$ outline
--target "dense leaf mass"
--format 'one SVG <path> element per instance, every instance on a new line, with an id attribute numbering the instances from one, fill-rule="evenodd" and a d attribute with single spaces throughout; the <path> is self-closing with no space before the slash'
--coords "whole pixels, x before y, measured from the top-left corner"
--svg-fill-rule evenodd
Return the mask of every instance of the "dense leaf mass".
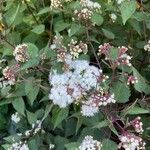
<path id="1" fill-rule="evenodd" d="M 0 3 L 0 105 L 0 150 L 48 150 L 52 149 L 57 150 L 149 150 L 150 148 L 150 84 L 150 0 L 1 0 Z"/>

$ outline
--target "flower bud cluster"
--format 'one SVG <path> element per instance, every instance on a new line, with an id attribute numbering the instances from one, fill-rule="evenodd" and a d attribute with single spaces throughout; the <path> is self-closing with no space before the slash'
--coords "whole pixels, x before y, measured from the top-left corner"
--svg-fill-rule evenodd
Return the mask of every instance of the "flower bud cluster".
<path id="1" fill-rule="evenodd" d="M 123 46 L 122 47 L 118 47 L 118 55 L 116 59 L 114 61 L 111 57 L 110 54 L 111 48 L 113 48 L 113 46 L 112 46 L 108 43 L 104 43 L 104 44 L 99 46 L 98 55 L 104 54 L 105 56 L 105 60 L 108 60 L 113 61 L 111 62 L 117 65 L 121 65 L 122 64 L 126 65 L 131 66 L 130 59 L 131 61 L 131 57 L 130 56 L 126 54 L 126 51 L 129 49 Z"/>
<path id="2" fill-rule="evenodd" d="M 96 112 L 97 113 L 98 113 L 100 105 L 101 106 L 105 106 L 111 103 L 115 103 L 117 101 L 114 98 L 114 94 L 104 93 L 103 91 L 99 92 L 97 92 L 99 91 L 95 92 L 89 97 L 88 101 L 84 101 L 81 109 L 81 112 L 83 116 L 94 116 Z"/>
<path id="3" fill-rule="evenodd" d="M 131 133 L 125 132 L 123 135 L 119 136 L 119 137 L 120 142 L 118 146 L 119 150 L 121 147 L 125 149 L 126 150 L 145 150 L 145 142 L 143 142 L 142 138 L 139 137 Z"/>
<path id="4" fill-rule="evenodd" d="M 73 39 L 72 39 L 70 43 L 71 44 L 68 44 L 70 51 L 70 53 L 73 59 L 78 58 L 79 54 L 83 52 L 85 55 L 88 51 L 88 49 L 87 44 L 86 44 L 81 41 L 80 42 L 78 45 L 76 40 L 75 42 Z"/>
<path id="5" fill-rule="evenodd" d="M 141 117 L 138 117 L 136 118 L 129 123 L 134 127 L 134 128 L 136 132 L 142 134 L 144 130 L 143 129 L 143 123 L 141 121 Z"/>
<path id="6" fill-rule="evenodd" d="M 53 9 L 57 9 L 62 7 L 62 1 L 60 0 L 51 0 L 51 4 L 50 8 Z"/>
<path id="7" fill-rule="evenodd" d="M 144 50 L 150 52 L 150 39 L 147 44 L 144 46 Z"/>
<path id="8" fill-rule="evenodd" d="M 15 77 L 16 79 L 16 72 L 12 67 L 11 69 L 8 65 L 4 70 L 3 68 L 3 74 L 4 78 L 8 80 L 10 85 L 14 85 L 16 80 Z"/>
<path id="9" fill-rule="evenodd" d="M 79 147 L 79 150 L 101 150 L 102 145 L 101 142 L 100 142 L 96 140 L 94 140 L 92 136 L 87 135 L 84 139 Z"/>
<path id="10" fill-rule="evenodd" d="M 14 57 L 15 55 L 15 60 L 18 62 L 24 62 L 28 61 L 29 57 L 28 50 L 27 52 L 28 47 L 27 44 L 21 44 L 17 46 L 16 47 L 13 53 Z"/>
<path id="11" fill-rule="evenodd" d="M 78 18 L 78 19 L 82 21 L 86 21 L 90 20 L 93 12 L 87 8 L 83 8 L 83 9 L 79 11 L 77 10 L 74 11 L 74 13 Z"/>
<path id="12" fill-rule="evenodd" d="M 132 75 L 128 76 L 127 86 L 128 85 L 138 83 L 138 81 L 137 77 L 136 77 Z"/>

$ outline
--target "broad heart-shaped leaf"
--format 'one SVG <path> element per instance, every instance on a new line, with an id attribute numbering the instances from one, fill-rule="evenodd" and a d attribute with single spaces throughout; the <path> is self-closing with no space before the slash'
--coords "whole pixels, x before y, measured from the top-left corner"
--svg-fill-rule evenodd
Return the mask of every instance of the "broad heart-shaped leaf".
<path id="1" fill-rule="evenodd" d="M 136 78 L 137 76 L 138 82 L 139 83 L 135 83 L 134 86 L 135 89 L 140 92 L 144 92 L 146 94 L 150 94 L 150 84 L 149 86 L 147 82 L 146 84 L 146 81 L 134 67 L 132 67 L 133 73 Z"/>
<path id="2" fill-rule="evenodd" d="M 117 144 L 114 142 L 108 139 L 104 139 L 102 142 L 102 150 L 117 150 Z"/>
<path id="3" fill-rule="evenodd" d="M 136 0 L 132 0 L 130 1 L 125 1 L 121 3 L 120 9 L 123 22 L 124 26 L 126 22 L 129 18 L 130 18 L 135 11 L 137 7 L 137 3 Z"/>
<path id="4" fill-rule="evenodd" d="M 100 14 L 96 13 L 93 13 L 92 17 L 91 18 L 92 23 L 98 25 L 99 26 L 103 23 L 104 19 L 103 18 Z"/>
<path id="5" fill-rule="evenodd" d="M 111 92 L 114 93 L 115 97 L 115 100 L 119 103 L 124 103 L 128 101 L 130 96 L 130 90 L 127 85 L 126 83 L 123 83 L 119 81 L 118 81 L 114 83 L 111 89 Z"/>
<path id="6" fill-rule="evenodd" d="M 103 28 L 102 30 L 105 37 L 109 39 L 114 39 L 115 37 L 114 33 L 112 33 L 112 32 L 108 30 Z"/>
<path id="7" fill-rule="evenodd" d="M 36 82 L 35 84 L 36 80 L 35 79 L 31 77 L 30 79 L 29 77 L 27 82 L 26 80 L 25 87 L 25 91 L 27 96 L 29 100 L 30 105 L 33 105 L 33 103 L 37 96 L 39 91 L 39 86 L 37 84 Z"/>
<path id="8" fill-rule="evenodd" d="M 45 25 L 41 24 L 42 25 L 38 25 L 34 27 L 31 31 L 37 34 L 39 34 L 43 33 L 45 29 Z"/>
<path id="9" fill-rule="evenodd" d="M 21 113 L 22 115 L 26 115 L 24 114 L 25 108 L 24 99 L 23 101 L 22 97 L 17 97 L 19 98 L 15 98 L 15 99 L 12 103 L 13 107 L 15 108 L 17 112 Z"/>
<path id="10" fill-rule="evenodd" d="M 54 129 L 65 119 L 67 118 L 69 111 L 69 109 L 67 108 L 59 109 L 61 108 L 57 108 L 53 110 L 52 115 L 52 122 L 54 126 Z"/>

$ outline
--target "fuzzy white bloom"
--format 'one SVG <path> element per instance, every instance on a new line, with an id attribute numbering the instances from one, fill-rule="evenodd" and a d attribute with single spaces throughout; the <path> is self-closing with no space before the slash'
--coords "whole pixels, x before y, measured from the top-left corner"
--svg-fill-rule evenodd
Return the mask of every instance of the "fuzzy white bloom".
<path id="1" fill-rule="evenodd" d="M 86 104 L 82 105 L 81 110 L 82 115 L 84 116 L 91 117 L 95 115 L 97 112 L 98 114 L 99 108 L 100 107 L 95 106 L 91 106 L 93 105 L 89 103 L 89 106 L 88 104 L 84 105 Z"/>
<path id="2" fill-rule="evenodd" d="M 110 17 L 112 20 L 112 22 L 115 22 L 117 18 L 116 14 L 112 13 L 111 12 Z"/>
<path id="3" fill-rule="evenodd" d="M 147 44 L 144 46 L 144 50 L 150 52 L 150 39 Z"/>
<path id="4" fill-rule="evenodd" d="M 54 71 L 50 73 L 49 77 L 49 81 L 52 86 L 49 96 L 49 100 L 50 98 L 52 100 L 54 104 L 58 105 L 62 108 L 63 108 L 72 103 L 76 100 L 79 99 L 88 91 L 93 88 L 96 88 L 97 83 L 97 79 L 101 74 L 101 70 L 93 66 L 90 66 L 88 61 L 84 60 L 78 60 L 72 61 L 70 57 L 68 56 L 67 55 L 68 59 L 68 60 L 65 61 L 67 62 L 70 70 L 67 71 L 62 74 L 58 74 L 58 73 Z"/>
<path id="5" fill-rule="evenodd" d="M 101 150 L 102 145 L 101 142 L 100 142 L 96 140 L 94 140 L 92 136 L 87 135 L 84 139 L 79 147 L 79 150 Z"/>
<path id="6" fill-rule="evenodd" d="M 11 115 L 11 120 L 15 122 L 16 123 L 18 123 L 21 119 L 18 113 L 19 112 L 14 112 L 16 113 Z"/>

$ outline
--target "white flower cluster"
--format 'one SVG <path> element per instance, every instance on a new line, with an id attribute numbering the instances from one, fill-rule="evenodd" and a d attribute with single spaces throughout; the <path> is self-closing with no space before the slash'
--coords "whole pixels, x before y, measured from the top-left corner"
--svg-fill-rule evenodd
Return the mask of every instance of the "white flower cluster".
<path id="1" fill-rule="evenodd" d="M 96 11 L 100 10 L 101 6 L 99 3 L 91 1 L 92 0 L 81 0 L 80 3 L 82 8 L 80 9 L 82 10 L 75 10 L 74 13 L 78 18 L 78 19 L 82 21 L 86 21 L 90 20 L 92 15 L 94 11 Z"/>
<path id="2" fill-rule="evenodd" d="M 63 73 L 64 74 L 59 74 L 55 72 L 51 72 L 49 76 L 49 81 L 52 86 L 49 96 L 49 100 L 50 98 L 53 102 L 53 103 L 58 105 L 62 108 L 63 108 L 72 103 L 76 100 L 81 98 L 82 96 L 86 94 L 86 92 L 94 88 L 96 88 L 97 84 L 97 80 L 99 76 L 100 76 L 102 71 L 96 67 L 92 66 L 90 66 L 88 61 L 84 60 L 76 60 L 72 61 L 71 56 L 68 55 L 68 59 L 67 57 L 66 62 L 68 64 L 69 70 Z"/>
<path id="3" fill-rule="evenodd" d="M 88 51 L 88 49 L 87 44 L 86 44 L 81 41 L 80 42 L 79 44 L 76 43 L 78 42 L 72 39 L 70 43 L 71 44 L 68 44 L 70 51 L 70 53 L 73 59 L 78 58 L 79 54 L 83 52 L 85 55 Z"/>
<path id="4" fill-rule="evenodd" d="M 81 0 L 80 2 L 82 7 L 89 8 L 87 9 L 94 10 L 98 10 L 102 7 L 101 6 L 98 2 L 94 2 L 90 0 Z"/>
<path id="5" fill-rule="evenodd" d="M 118 146 L 119 150 L 121 147 L 124 148 L 126 150 L 145 150 L 145 142 L 142 141 L 142 138 L 139 137 L 134 135 L 135 134 L 127 133 L 128 132 L 124 133 L 124 135 L 119 136 L 119 140 L 121 141 Z"/>
<path id="6" fill-rule="evenodd" d="M 88 101 L 83 102 L 82 108 L 81 111 L 84 117 L 85 116 L 94 116 L 96 112 L 97 113 L 99 110 L 99 106 L 105 106 L 111 103 L 115 103 L 116 101 L 114 98 L 114 94 L 105 94 L 102 92 L 96 92 L 94 93 L 90 96 Z"/>
<path id="7" fill-rule="evenodd" d="M 19 112 L 15 112 L 15 113 L 11 115 L 11 120 L 15 122 L 16 123 L 18 123 L 21 119 L 18 113 Z"/>
<path id="8" fill-rule="evenodd" d="M 16 80 L 15 79 L 15 73 L 13 69 L 11 69 L 8 65 L 7 67 L 3 69 L 3 74 L 4 78 L 8 80 L 10 85 L 14 85 Z"/>
<path id="9" fill-rule="evenodd" d="M 78 19 L 82 21 L 86 20 L 90 20 L 93 12 L 87 8 L 83 8 L 83 9 L 79 11 L 77 10 L 74 11 L 74 13 L 78 18 Z"/>
<path id="10" fill-rule="evenodd" d="M 26 141 L 24 144 L 21 140 L 20 142 L 13 143 L 8 149 L 9 150 L 29 150 L 29 148 L 27 144 L 26 145 Z"/>
<path id="11" fill-rule="evenodd" d="M 150 39 L 147 44 L 144 46 L 144 50 L 150 52 Z"/>
<path id="12" fill-rule="evenodd" d="M 14 57 L 15 55 L 15 60 L 18 62 L 23 62 L 28 61 L 29 57 L 29 55 L 27 51 L 28 46 L 26 45 L 28 44 L 21 44 L 17 46 L 16 47 L 13 53 Z"/>
<path id="13" fill-rule="evenodd" d="M 143 123 L 141 121 L 141 117 L 138 117 L 136 118 L 132 121 L 130 123 L 134 128 L 136 132 L 142 134 L 144 130 L 143 129 Z"/>
<path id="14" fill-rule="evenodd" d="M 94 140 L 92 136 L 87 135 L 84 139 L 79 147 L 79 150 L 101 150 L 102 145 L 101 142 L 100 142 L 96 140 Z"/>
<path id="15" fill-rule="evenodd" d="M 116 14 L 112 13 L 111 12 L 110 17 L 113 23 L 115 22 L 117 18 Z"/>
<path id="16" fill-rule="evenodd" d="M 51 0 L 51 4 L 50 8 L 53 9 L 57 9 L 62 7 L 62 3 L 61 0 Z"/>

